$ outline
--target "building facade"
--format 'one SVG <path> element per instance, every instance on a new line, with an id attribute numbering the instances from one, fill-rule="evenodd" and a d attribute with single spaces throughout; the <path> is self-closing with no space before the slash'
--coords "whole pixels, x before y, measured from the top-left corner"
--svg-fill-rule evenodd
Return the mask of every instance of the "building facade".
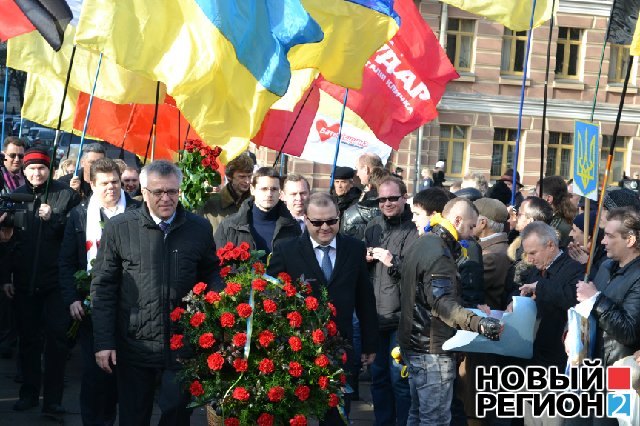
<path id="1" fill-rule="evenodd" d="M 438 108 L 440 117 L 423 127 L 421 151 L 417 153 L 417 132 L 406 137 L 401 146 L 390 158 L 391 168 L 400 167 L 411 191 L 418 171 L 416 166 L 433 167 L 438 160 L 446 160 L 447 181 L 461 180 L 467 173 L 480 173 L 490 180 L 498 179 L 513 163 L 517 134 L 522 80 L 525 63 L 528 67 L 520 135 L 518 169 L 526 186 L 534 186 L 540 175 L 541 159 L 544 174 L 572 178 L 574 120 L 590 121 L 593 113 L 593 122 L 600 125 L 601 171 L 608 154 L 627 67 L 631 65 L 631 75 L 617 139 L 610 183 L 618 181 L 623 175 L 632 176 L 640 171 L 640 98 L 638 94 L 638 64 L 634 57 L 629 65 L 628 46 L 606 44 L 601 68 L 600 63 L 612 0 L 560 0 L 557 15 L 549 44 L 550 22 L 533 30 L 530 53 L 526 55 L 527 31 L 514 32 L 499 24 L 434 0 L 423 0 L 419 5 L 423 17 L 438 37 L 460 75 L 460 79 L 450 82 Z M 289 158 L 286 167 L 288 171 L 312 175 L 314 188 L 328 187 L 329 166 Z M 546 130 L 542 135 L 543 102 L 548 45 L 550 52 Z M 276 154 L 264 152 L 259 157 L 264 161 L 273 161 Z M 544 135 L 544 156 L 540 151 Z"/>

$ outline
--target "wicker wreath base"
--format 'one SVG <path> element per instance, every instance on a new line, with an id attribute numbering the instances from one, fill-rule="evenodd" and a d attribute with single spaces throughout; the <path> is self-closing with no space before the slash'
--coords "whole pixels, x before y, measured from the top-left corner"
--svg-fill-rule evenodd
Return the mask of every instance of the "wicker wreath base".
<path id="1" fill-rule="evenodd" d="M 221 417 L 217 415 L 215 410 L 211 405 L 207 405 L 207 420 L 208 426 L 222 426 L 223 424 L 222 419 Z"/>

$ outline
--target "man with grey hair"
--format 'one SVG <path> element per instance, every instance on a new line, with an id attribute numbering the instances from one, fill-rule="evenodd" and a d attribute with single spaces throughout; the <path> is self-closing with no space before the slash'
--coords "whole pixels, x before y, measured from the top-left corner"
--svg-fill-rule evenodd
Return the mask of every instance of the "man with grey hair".
<path id="1" fill-rule="evenodd" d="M 80 167 L 76 175 L 72 174 L 63 176 L 58 180 L 67 184 L 81 196 L 82 200 L 88 200 L 93 193 L 90 182 L 90 170 L 91 166 L 95 161 L 106 157 L 106 152 L 103 146 L 98 143 L 92 143 L 83 147 L 80 162 Z"/>
<path id="2" fill-rule="evenodd" d="M 206 282 L 210 289 L 220 290 L 222 286 L 211 226 L 208 221 L 185 210 L 178 201 L 182 172 L 169 161 L 159 160 L 147 165 L 140 174 L 144 203 L 142 207 L 116 216 L 106 223 L 94 267 L 91 288 L 92 297 L 95 355 L 98 366 L 111 375 L 114 365 L 117 378 L 119 401 L 119 420 L 121 425 L 134 425 L 149 424 L 154 398 L 155 386 L 159 383 L 158 400 L 162 414 L 158 424 L 188 425 L 191 411 L 187 409 L 189 397 L 178 380 L 180 365 L 176 360 L 185 355 L 179 351 L 170 351 L 168 342 L 173 331 L 168 321 L 170 312 L 174 310 L 197 282 Z"/>
<path id="3" fill-rule="evenodd" d="M 559 239 L 556 230 L 546 223 L 539 221 L 533 221 L 523 229 L 521 234 L 524 253 L 529 261 L 535 268 L 524 279 L 525 284 L 521 285 L 519 289 L 522 296 L 534 295 L 537 307 L 537 318 L 539 325 L 534 342 L 533 355 L 530 365 L 550 367 L 555 366 L 562 370 L 566 365 L 567 357 L 563 344 L 563 333 L 567 318 L 567 310 L 576 305 L 576 284 L 581 278 L 584 273 L 584 267 L 559 248 Z"/>

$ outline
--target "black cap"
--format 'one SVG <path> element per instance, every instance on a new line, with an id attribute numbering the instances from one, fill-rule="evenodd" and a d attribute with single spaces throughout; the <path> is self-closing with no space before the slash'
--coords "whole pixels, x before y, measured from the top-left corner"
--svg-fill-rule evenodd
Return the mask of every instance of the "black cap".
<path id="1" fill-rule="evenodd" d="M 354 175 L 354 171 L 352 168 L 348 167 L 336 167 L 334 177 L 334 179 L 353 179 Z"/>

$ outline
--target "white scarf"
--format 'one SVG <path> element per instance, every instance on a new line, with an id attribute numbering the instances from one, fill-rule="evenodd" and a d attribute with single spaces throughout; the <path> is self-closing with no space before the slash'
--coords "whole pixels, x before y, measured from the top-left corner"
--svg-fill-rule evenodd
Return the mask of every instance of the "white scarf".
<path id="1" fill-rule="evenodd" d="M 100 241 L 102 232 L 101 213 L 102 207 L 97 196 L 94 195 L 90 198 L 87 209 L 86 240 L 87 271 L 90 272 L 92 268 L 91 264 L 97 255 L 97 251 L 100 245 Z M 104 211 L 105 216 L 109 219 L 125 211 L 126 203 L 125 195 L 123 189 L 121 189 L 120 198 L 116 206 L 115 211 L 105 208 Z"/>

